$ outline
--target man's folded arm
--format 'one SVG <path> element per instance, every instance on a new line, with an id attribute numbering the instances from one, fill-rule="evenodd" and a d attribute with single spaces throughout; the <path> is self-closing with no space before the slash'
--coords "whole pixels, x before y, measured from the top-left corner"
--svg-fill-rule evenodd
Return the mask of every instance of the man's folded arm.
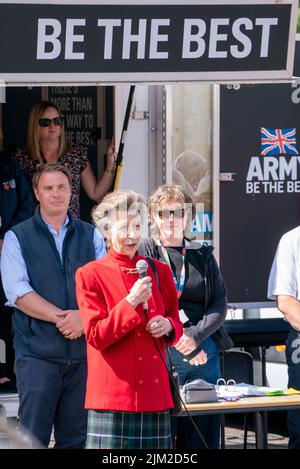
<path id="1" fill-rule="evenodd" d="M 31 291 L 22 296 L 17 298 L 16 303 L 17 308 L 32 317 L 38 319 L 50 322 L 56 323 L 61 320 L 61 315 L 63 311 L 61 309 L 50 303 L 44 299 L 34 291 Z"/>

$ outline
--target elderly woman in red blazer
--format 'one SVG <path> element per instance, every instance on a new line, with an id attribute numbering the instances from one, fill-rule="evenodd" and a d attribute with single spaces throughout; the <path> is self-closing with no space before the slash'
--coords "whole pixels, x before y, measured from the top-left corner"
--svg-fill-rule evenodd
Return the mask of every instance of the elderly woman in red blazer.
<path id="1" fill-rule="evenodd" d="M 86 265 L 78 270 L 76 275 L 77 297 L 87 341 L 88 374 L 85 406 L 89 411 L 87 439 L 86 448 L 102 448 L 163 449 L 171 447 L 171 437 L 169 409 L 173 407 L 167 370 L 160 354 L 166 363 L 165 346 L 175 344 L 182 335 L 182 327 L 178 313 L 177 293 L 169 266 L 159 261 L 154 261 L 159 281 L 158 285 L 153 270 L 149 267 L 147 275 L 140 280 L 136 268 L 136 262 L 144 258 L 137 254 L 143 228 L 147 227 L 146 206 L 143 197 L 131 191 L 117 191 L 106 196 L 93 212 L 93 221 L 108 241 L 109 251 L 106 257 Z M 148 306 L 148 313 L 144 312 L 146 301 Z M 160 350 L 159 354 L 156 347 L 155 340 Z"/>

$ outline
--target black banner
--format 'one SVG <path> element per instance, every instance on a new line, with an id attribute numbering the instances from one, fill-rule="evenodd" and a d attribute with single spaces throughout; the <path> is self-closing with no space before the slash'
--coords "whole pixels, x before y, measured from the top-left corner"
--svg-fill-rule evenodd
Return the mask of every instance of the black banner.
<path id="1" fill-rule="evenodd" d="M 133 4 L 90 4 L 86 5 L 36 4 L 0 4 L 0 79 L 22 81 L 21 74 L 54 74 L 86 74 L 98 80 L 142 81 L 151 75 L 151 80 L 200 79 L 230 80 L 237 78 L 236 72 L 246 73 L 239 78 L 287 78 L 291 75 L 288 69 L 288 54 L 293 52 L 294 32 L 292 13 L 296 10 L 294 0 L 273 3 L 260 1 L 250 3 L 246 1 L 215 4 L 194 4 L 162 1 L 160 5 L 137 1 Z M 50 78 L 46 75 L 34 78 L 44 81 Z M 74 81 L 82 81 L 84 77 L 73 75 Z M 62 80 L 62 76 L 56 75 L 56 81 Z M 272 76 L 271 72 L 279 72 Z"/>
<path id="2" fill-rule="evenodd" d="M 267 302 L 267 284 L 271 266 L 279 240 L 283 233 L 299 225 L 300 221 L 300 82 L 294 84 L 244 85 L 237 90 L 222 86 L 220 90 L 220 173 L 233 173 L 233 181 L 220 182 L 220 264 L 228 289 L 230 303 L 236 304 L 255 303 L 260 305 Z M 297 41 L 294 73 L 299 76 L 300 58 L 300 45 Z"/>
<path id="3" fill-rule="evenodd" d="M 65 119 L 66 135 L 66 141 L 71 146 L 75 144 L 83 145 L 84 146 L 96 153 L 97 138 L 97 89 L 93 87 L 77 87 L 49 87 L 49 100 L 57 105 Z"/>

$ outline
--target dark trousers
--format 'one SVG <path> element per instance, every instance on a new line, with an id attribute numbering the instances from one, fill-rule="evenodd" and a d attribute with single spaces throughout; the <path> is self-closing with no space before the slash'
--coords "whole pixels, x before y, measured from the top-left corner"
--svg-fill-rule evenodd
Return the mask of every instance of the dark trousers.
<path id="1" fill-rule="evenodd" d="M 55 448 L 65 449 L 70 448 L 83 448 L 85 444 L 87 428 L 87 412 L 84 408 L 84 404 L 86 384 L 86 363 L 66 365 L 17 354 L 15 363 L 20 403 L 19 412 L 20 424 L 32 434 L 43 446 L 48 447 L 53 425 L 54 425 Z"/>
<path id="2" fill-rule="evenodd" d="M 288 337 L 286 345 L 286 359 L 288 367 L 288 387 L 291 387 L 300 390 L 300 333 L 292 329 Z M 300 411 L 294 410 L 296 411 L 288 411 L 288 420 L 289 442 L 289 449 L 300 449 Z"/>
<path id="3" fill-rule="evenodd" d="M 201 344 L 208 357 L 208 361 L 205 365 L 197 366 L 191 365 L 187 362 L 183 361 L 184 356 L 173 348 L 170 351 L 175 368 L 178 373 L 181 386 L 188 381 L 201 378 L 210 383 L 216 384 L 217 380 L 221 377 L 219 349 L 213 338 L 209 337 Z M 175 439 L 175 445 L 177 449 L 202 449 L 206 447 L 188 417 L 171 417 L 171 425 L 173 440 Z M 203 416 L 195 416 L 193 419 L 202 435 L 209 449 L 218 449 L 220 441 L 220 415 L 205 415 Z"/>

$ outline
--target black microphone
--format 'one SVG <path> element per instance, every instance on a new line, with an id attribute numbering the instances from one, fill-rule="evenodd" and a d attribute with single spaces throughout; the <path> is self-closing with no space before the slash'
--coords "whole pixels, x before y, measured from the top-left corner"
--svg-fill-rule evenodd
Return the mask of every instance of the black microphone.
<path id="1" fill-rule="evenodd" d="M 137 260 L 136 266 L 137 272 L 138 274 L 140 279 L 141 279 L 147 276 L 148 263 L 144 260 L 142 259 L 138 261 Z M 143 309 L 146 315 L 147 315 L 148 311 L 148 303 L 146 299 L 143 304 Z"/>

